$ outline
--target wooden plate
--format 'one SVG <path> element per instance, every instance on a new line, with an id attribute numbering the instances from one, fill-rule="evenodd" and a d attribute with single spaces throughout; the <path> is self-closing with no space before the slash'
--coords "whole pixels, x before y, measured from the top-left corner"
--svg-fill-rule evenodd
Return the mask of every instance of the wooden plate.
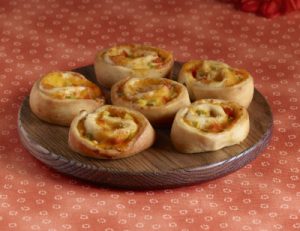
<path id="1" fill-rule="evenodd" d="M 182 154 L 177 152 L 172 145 L 169 137 L 170 129 L 165 129 L 157 130 L 157 138 L 155 144 L 151 148 L 131 157 L 118 160 L 101 160 L 85 157 L 70 150 L 67 143 L 68 135 L 68 128 L 49 124 L 41 121 L 30 110 L 28 96 L 20 106 L 18 121 L 19 135 L 24 146 L 28 149 L 31 154 L 44 163 L 60 172 L 65 173 L 86 180 L 109 186 L 122 188 L 141 189 L 169 188 L 193 184 L 213 179 L 224 175 L 234 171 L 244 166 L 256 157 L 268 143 L 271 136 L 273 120 L 270 108 L 264 97 L 255 89 L 254 98 L 248 110 L 250 117 L 250 132 L 247 138 L 239 145 L 230 146 L 217 151 L 195 154 Z M 95 75 L 92 65 L 73 70 L 83 74 L 88 78 L 95 82 Z M 176 77 L 181 64 L 176 63 L 173 74 Z"/>

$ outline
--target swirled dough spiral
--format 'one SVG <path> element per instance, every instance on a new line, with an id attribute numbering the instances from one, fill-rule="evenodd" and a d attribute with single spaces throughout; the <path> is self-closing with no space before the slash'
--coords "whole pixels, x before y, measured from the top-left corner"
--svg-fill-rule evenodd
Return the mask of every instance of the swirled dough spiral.
<path id="1" fill-rule="evenodd" d="M 246 138 L 249 132 L 250 125 L 248 112 L 244 107 L 234 102 L 216 99 L 204 99 L 196 101 L 189 106 L 179 110 L 174 120 L 171 131 L 171 139 L 176 149 L 181 152 L 186 153 L 193 153 L 209 151 L 214 151 L 230 145 L 238 144 Z"/>
<path id="2" fill-rule="evenodd" d="M 241 69 L 234 68 L 224 63 L 216 61 L 208 60 L 193 60 L 184 64 L 180 71 L 178 81 L 184 84 L 187 88 L 189 92 L 190 97 L 192 100 L 212 98 L 219 99 L 223 99 L 236 102 L 245 107 L 248 107 L 252 100 L 254 91 L 254 85 L 252 76 L 245 70 Z"/>
<path id="3" fill-rule="evenodd" d="M 175 81 L 163 78 L 127 78 L 120 81 L 113 86 L 111 90 L 111 98 L 113 104 L 129 107 L 139 111 L 147 117 L 152 124 L 157 125 L 166 125 L 171 123 L 177 111 L 182 107 L 189 105 L 190 102 L 187 90 L 183 85 Z"/>
<path id="4" fill-rule="evenodd" d="M 72 150 L 87 156 L 103 159 L 115 159 L 127 157 L 135 154 L 150 147 L 153 143 L 155 134 L 153 129 L 149 122 L 141 113 L 124 107 L 109 105 L 105 105 L 90 113 L 84 111 L 73 120 L 69 133 L 69 145 Z"/>
<path id="5" fill-rule="evenodd" d="M 169 75 L 173 66 L 174 60 L 172 53 L 168 51 L 155 47 L 136 44 L 131 45 L 121 45 L 112 47 L 99 52 L 96 55 L 94 66 L 97 79 L 100 84 L 108 88 L 111 88 L 113 84 L 124 78 L 129 77 L 137 77 L 141 78 L 148 77 L 153 77 L 158 78 L 165 77 Z"/>
<path id="6" fill-rule="evenodd" d="M 104 104 L 104 98 L 100 89 L 93 83 L 88 80 L 81 74 L 74 72 L 67 72 L 55 71 L 47 74 L 35 82 L 31 90 L 30 97 L 30 105 L 32 112 L 41 119 L 50 123 L 61 125 L 69 126 L 74 117 L 82 110 L 91 111 Z"/>

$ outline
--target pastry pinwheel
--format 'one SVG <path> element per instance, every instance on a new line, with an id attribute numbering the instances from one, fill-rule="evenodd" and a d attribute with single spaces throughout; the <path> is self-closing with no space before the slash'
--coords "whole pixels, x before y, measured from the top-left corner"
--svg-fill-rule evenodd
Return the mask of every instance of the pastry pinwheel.
<path id="1" fill-rule="evenodd" d="M 248 107 L 252 100 L 254 91 L 254 85 L 252 76 L 245 70 L 241 69 L 233 68 L 226 64 L 221 62 L 208 60 L 193 60 L 184 64 L 179 74 L 178 81 L 182 83 L 187 87 L 190 96 L 192 100 L 212 98 L 223 99 L 236 102 L 245 107 Z"/>
<path id="2" fill-rule="evenodd" d="M 172 80 L 164 78 L 126 78 L 116 83 L 111 90 L 111 99 L 113 104 L 123 106 L 137 110 L 144 114 L 153 125 L 158 126 L 164 126 L 172 123 L 176 113 L 180 108 L 185 106 L 190 105 L 190 101 L 187 89 L 181 84 Z"/>
<path id="3" fill-rule="evenodd" d="M 123 107 L 111 105 L 105 105 L 90 113 L 83 111 L 72 121 L 69 132 L 69 145 L 72 150 L 86 156 L 102 159 L 117 159 L 130 156 L 140 152 L 148 148 L 153 144 L 155 137 L 155 132 L 151 125 L 144 115 L 139 112 Z"/>
<path id="4" fill-rule="evenodd" d="M 103 51 L 98 52 L 96 55 L 94 66 L 97 79 L 100 84 L 108 88 L 111 88 L 113 84 L 126 77 L 157 77 L 155 78 L 165 77 L 169 75 L 173 66 L 174 60 L 172 53 L 168 51 L 158 48 L 150 46 L 134 44 L 135 45 L 120 45 L 112 47 Z"/>
<path id="5" fill-rule="evenodd" d="M 250 124 L 248 112 L 245 108 L 234 102 L 217 99 L 204 99 L 196 101 L 189 106 L 179 110 L 174 120 L 171 130 L 171 140 L 175 148 L 179 151 L 185 153 L 195 153 L 209 151 L 213 151 L 242 142 L 248 136 Z"/>
<path id="6" fill-rule="evenodd" d="M 69 126 L 74 117 L 82 110 L 91 111 L 104 104 L 104 97 L 99 87 L 80 74 L 75 72 L 70 72 L 54 71 L 56 72 L 51 72 L 45 75 L 40 79 L 35 82 L 31 90 L 30 97 L 30 107 L 33 113 L 42 120 L 53 124 Z"/>

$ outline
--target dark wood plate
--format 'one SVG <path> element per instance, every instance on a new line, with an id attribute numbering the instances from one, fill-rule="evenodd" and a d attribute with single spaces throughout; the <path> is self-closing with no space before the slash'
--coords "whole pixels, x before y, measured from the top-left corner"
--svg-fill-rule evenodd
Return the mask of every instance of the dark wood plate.
<path id="1" fill-rule="evenodd" d="M 244 166 L 256 157 L 267 145 L 271 137 L 273 123 L 271 110 L 265 98 L 255 89 L 253 101 L 248 109 L 250 117 L 250 132 L 247 138 L 239 145 L 230 146 L 217 151 L 194 154 L 186 154 L 178 153 L 172 146 L 169 136 L 170 129 L 156 129 L 157 136 L 155 144 L 150 148 L 134 156 L 128 158 L 117 160 L 101 160 L 85 157 L 70 150 L 67 143 L 68 135 L 68 128 L 49 124 L 41 121 L 30 110 L 28 96 L 23 102 L 19 110 L 18 125 L 20 138 L 23 144 L 29 151 L 32 155 L 44 163 L 60 172 L 90 181 L 113 187 L 132 189 L 146 189 L 167 188 L 195 184 L 204 181 L 210 180 L 230 173 Z M 73 70 L 83 74 L 88 78 L 95 82 L 95 77 L 93 65 L 83 67 Z M 176 63 L 174 68 L 173 77 L 177 76 L 180 64 Z"/>

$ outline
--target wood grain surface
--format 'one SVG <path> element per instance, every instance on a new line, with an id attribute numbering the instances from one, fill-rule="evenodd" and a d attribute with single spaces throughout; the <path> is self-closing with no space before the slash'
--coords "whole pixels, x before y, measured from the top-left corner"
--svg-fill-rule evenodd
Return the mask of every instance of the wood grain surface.
<path id="1" fill-rule="evenodd" d="M 241 168 L 255 158 L 267 145 L 271 137 L 273 122 L 271 110 L 265 98 L 256 90 L 255 91 L 253 100 L 248 110 L 250 117 L 250 132 L 247 138 L 239 145 L 230 146 L 217 151 L 193 154 L 183 154 L 176 151 L 173 147 L 169 137 L 170 129 L 156 129 L 157 136 L 155 144 L 150 148 L 134 156 L 128 158 L 116 160 L 101 160 L 85 157 L 70 150 L 67 143 L 68 135 L 68 128 L 49 124 L 41 121 L 31 112 L 29 105 L 29 98 L 27 97 L 22 104 L 19 111 L 18 124 L 20 138 L 23 144 L 31 154 L 44 163 L 60 172 L 93 182 L 106 186 L 130 189 L 151 189 L 177 187 L 181 186 L 194 184 L 220 177 Z M 95 82 L 95 78 L 93 66 L 92 65 L 72 70 L 82 73 L 89 79 Z M 181 64 L 176 63 L 172 77 L 175 79 Z M 110 92 L 106 91 L 108 99 Z"/>

